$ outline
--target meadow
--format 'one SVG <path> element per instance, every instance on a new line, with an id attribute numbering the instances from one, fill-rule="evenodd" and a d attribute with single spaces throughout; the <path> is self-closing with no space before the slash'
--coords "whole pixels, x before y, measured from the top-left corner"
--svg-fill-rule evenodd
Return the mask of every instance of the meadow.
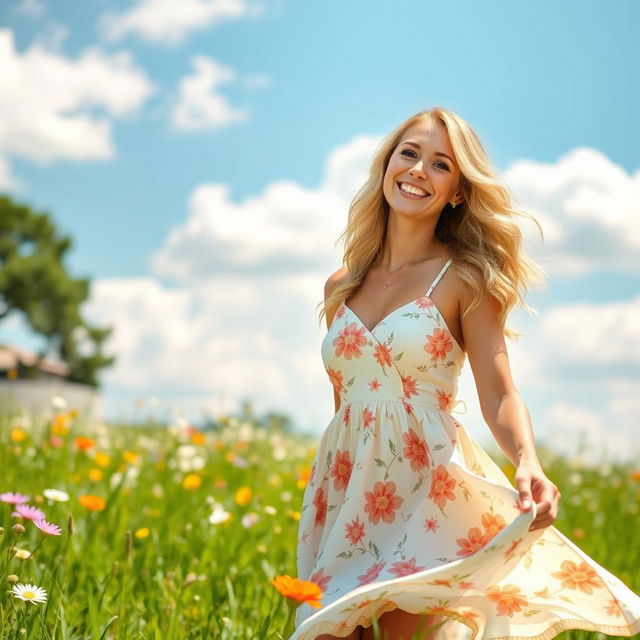
<path id="1" fill-rule="evenodd" d="M 87 639 L 281 639 L 294 602 L 282 595 L 272 582 L 278 575 L 296 576 L 295 546 L 303 492 L 309 477 L 318 437 L 306 437 L 264 425 L 264 420 L 244 415 L 219 415 L 207 430 L 200 430 L 181 420 L 168 426 L 93 425 L 59 404 L 50 416 L 4 415 L 0 420 L 0 639 L 74 640 Z M 635 591 L 640 593 L 640 467 L 607 462 L 589 467 L 579 455 L 569 458 L 539 449 L 545 471 L 564 495 L 555 526 Z M 575 630 L 560 633 L 557 638 L 606 638 L 611 636 Z M 488 451 L 512 480 L 514 469 L 500 451 Z"/>

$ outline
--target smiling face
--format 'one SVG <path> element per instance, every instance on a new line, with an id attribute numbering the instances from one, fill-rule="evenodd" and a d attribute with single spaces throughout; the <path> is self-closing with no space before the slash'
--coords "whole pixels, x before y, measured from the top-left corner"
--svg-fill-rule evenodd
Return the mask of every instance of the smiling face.
<path id="1" fill-rule="evenodd" d="M 463 200 L 461 192 L 458 188 L 461 173 L 454 161 L 454 155 L 446 128 L 438 119 L 430 121 L 423 121 L 408 128 L 390 157 L 383 181 L 383 192 L 391 210 L 406 215 L 420 215 L 424 212 L 433 212 L 437 217 L 448 202 L 458 204 Z M 401 189 L 400 185 L 415 187 L 412 194 Z"/>

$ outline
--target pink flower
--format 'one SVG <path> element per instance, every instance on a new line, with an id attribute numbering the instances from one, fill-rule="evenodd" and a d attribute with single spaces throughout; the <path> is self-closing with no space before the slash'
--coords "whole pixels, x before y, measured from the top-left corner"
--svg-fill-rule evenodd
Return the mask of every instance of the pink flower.
<path id="1" fill-rule="evenodd" d="M 16 510 L 10 514 L 14 517 L 20 517 L 25 518 L 30 520 L 43 519 L 45 518 L 45 513 L 41 510 L 36 507 L 29 505 L 23 504 L 19 504 L 16 508 Z"/>
<path id="2" fill-rule="evenodd" d="M 0 501 L 3 502 L 13 504 L 23 504 L 29 500 L 29 496 L 17 493 L 10 492 L 0 493 Z"/>
<path id="3" fill-rule="evenodd" d="M 61 531 L 60 527 L 43 519 L 34 520 L 34 525 L 44 533 L 48 535 L 60 535 Z"/>
<path id="4" fill-rule="evenodd" d="M 399 561 L 395 562 L 389 570 L 389 572 L 394 574 L 398 577 L 406 576 L 419 571 L 426 569 L 426 567 L 420 566 L 416 566 L 416 558 L 414 557 L 407 561 Z"/>
<path id="5" fill-rule="evenodd" d="M 381 563 L 375 563 L 368 569 L 366 573 L 359 576 L 357 576 L 360 586 L 368 583 L 376 579 L 386 564 L 386 561 Z"/>

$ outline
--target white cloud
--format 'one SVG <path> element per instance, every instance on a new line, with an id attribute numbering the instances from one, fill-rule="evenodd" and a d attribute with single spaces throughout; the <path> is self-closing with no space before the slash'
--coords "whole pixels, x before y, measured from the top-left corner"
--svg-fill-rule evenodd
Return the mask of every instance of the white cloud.
<path id="1" fill-rule="evenodd" d="M 603 269 L 637 272 L 638 254 L 640 250 L 640 169 L 631 175 L 599 151 L 589 148 L 577 148 L 559 158 L 557 162 L 544 164 L 528 160 L 517 161 L 506 171 L 506 181 L 515 194 L 517 206 L 535 215 L 542 224 L 546 239 L 543 251 L 529 235 L 533 228 L 527 222 L 527 247 L 552 273 L 576 275 Z"/>
<path id="2" fill-rule="evenodd" d="M 107 13 L 99 18 L 99 28 L 104 38 L 111 42 L 120 40 L 131 33 L 151 42 L 164 45 L 176 45 L 181 43 L 194 31 L 211 27 L 223 22 L 263 15 L 263 5 L 245 0 L 179 0 L 141 0 L 134 8 L 123 13 Z"/>
<path id="3" fill-rule="evenodd" d="M 178 100 L 171 117 L 171 123 L 177 129 L 188 131 L 198 131 L 206 129 L 217 129 L 231 124 L 245 122 L 250 118 L 249 110 L 239 107 L 233 106 L 225 96 L 220 93 L 220 86 L 235 82 L 236 74 L 232 69 L 209 57 L 199 55 L 193 57 L 191 61 L 194 68 L 193 74 L 182 79 L 180 83 Z"/>
<path id="4" fill-rule="evenodd" d="M 559 306 L 548 311 L 543 315 L 540 326 L 541 338 L 545 351 L 554 359 L 558 358 L 572 366 L 577 364 L 581 367 L 600 367 L 607 364 L 640 364 L 640 295 L 633 299 L 619 302 L 599 303 L 587 303 Z"/>
<path id="5" fill-rule="evenodd" d="M 62 158 L 76 160 L 111 158 L 115 153 L 112 138 L 112 118 L 133 115 L 153 91 L 153 87 L 143 71 L 136 66 L 131 55 L 126 52 L 107 54 L 96 48 L 88 48 L 75 60 L 66 58 L 58 52 L 46 49 L 41 43 L 35 42 L 23 53 L 16 52 L 13 34 L 9 29 L 0 29 L 0 94 L 12 98 L 0 101 L 0 154 L 7 156 L 14 154 L 43 163 Z M 95 107 L 102 110 L 104 115 L 94 115 Z"/>
<path id="6" fill-rule="evenodd" d="M 342 259 L 342 246 L 334 246 L 344 227 L 349 203 L 366 172 L 365 168 L 377 139 L 360 136 L 329 154 L 324 181 L 318 189 L 308 189 L 287 180 L 270 184 L 257 196 L 249 197 L 237 204 L 231 201 L 228 187 L 223 184 L 202 184 L 195 188 L 190 197 L 187 221 L 171 231 L 164 244 L 151 259 L 155 274 L 186 283 L 229 273 L 252 278 L 258 273 L 271 276 L 301 273 L 324 273 L 326 277 L 340 266 Z"/>

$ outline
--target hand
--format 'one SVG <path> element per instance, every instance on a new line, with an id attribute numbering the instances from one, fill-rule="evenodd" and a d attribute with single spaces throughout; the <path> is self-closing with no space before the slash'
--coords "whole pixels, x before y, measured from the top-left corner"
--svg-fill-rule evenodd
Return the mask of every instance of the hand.
<path id="1" fill-rule="evenodd" d="M 532 522 L 528 531 L 532 531 L 544 528 L 552 524 L 556 517 L 561 494 L 556 485 L 546 477 L 539 463 L 523 460 L 517 467 L 514 480 L 518 490 L 523 513 L 531 509 L 531 500 L 535 500 L 537 508 L 536 518 Z"/>

